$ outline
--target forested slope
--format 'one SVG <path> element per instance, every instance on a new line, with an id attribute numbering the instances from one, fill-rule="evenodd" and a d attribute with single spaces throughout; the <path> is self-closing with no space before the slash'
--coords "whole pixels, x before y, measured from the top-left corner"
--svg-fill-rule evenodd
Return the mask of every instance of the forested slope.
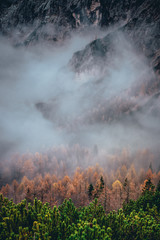
<path id="1" fill-rule="evenodd" d="M 55 205 L 52 209 L 47 202 L 44 206 L 42 202 L 35 199 L 33 205 L 24 200 L 17 205 L 0 195 L 0 205 L 1 209 L 0 218 L 0 239 L 15 239 L 19 240 L 26 239 L 26 240 L 33 239 L 37 240 L 62 239 L 78 240 L 82 239 L 85 240 L 97 239 L 114 240 L 136 239 L 141 240 L 145 239 L 149 240 L 153 239 L 158 240 L 160 235 L 160 182 L 158 185 L 156 190 L 150 179 L 146 183 L 141 196 L 137 201 L 131 201 L 127 204 L 124 204 L 123 208 L 117 211 L 113 211 L 106 215 L 103 208 L 96 199 L 86 207 L 76 208 L 71 199 L 65 201 L 57 208 Z"/>
<path id="2" fill-rule="evenodd" d="M 21 155 L 16 155 L 13 157 L 11 162 L 1 162 L 0 175 L 1 179 L 0 192 L 6 197 L 13 200 L 16 204 L 25 198 L 32 203 L 33 203 L 35 197 L 43 203 L 48 202 L 51 206 L 55 205 L 59 206 L 63 202 L 65 198 L 71 198 L 76 207 L 88 205 L 95 197 L 99 199 L 106 212 L 119 209 L 122 205 L 124 201 L 128 202 L 130 198 L 136 200 L 140 195 L 148 178 L 150 178 L 156 187 L 160 178 L 160 170 L 156 162 L 156 157 L 148 149 L 137 152 L 133 155 L 125 149 L 121 152 L 109 155 L 105 153 L 98 154 L 99 149 L 95 147 L 93 150 L 86 148 L 82 148 L 78 145 L 71 148 L 55 148 L 47 153 L 42 154 L 38 153 L 34 154 L 29 153 Z"/>

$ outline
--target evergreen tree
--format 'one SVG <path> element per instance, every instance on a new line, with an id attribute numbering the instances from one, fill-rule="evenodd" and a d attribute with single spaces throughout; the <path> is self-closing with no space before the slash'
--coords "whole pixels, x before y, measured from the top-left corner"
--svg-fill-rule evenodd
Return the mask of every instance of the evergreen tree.
<path id="1" fill-rule="evenodd" d="M 94 188 L 92 184 L 90 184 L 88 188 L 88 195 L 90 201 L 92 198 L 92 196 Z"/>
<path id="2" fill-rule="evenodd" d="M 103 176 L 101 176 L 100 181 L 100 190 L 101 192 L 104 188 L 105 183 L 104 185 L 104 183 Z"/>
<path id="3" fill-rule="evenodd" d="M 144 187 L 142 191 L 143 193 L 144 194 L 149 193 L 153 193 L 155 188 L 155 187 L 152 182 L 150 178 L 148 179 L 147 180 Z"/>
<path id="4" fill-rule="evenodd" d="M 156 191 L 160 192 L 160 179 L 157 185 Z"/>

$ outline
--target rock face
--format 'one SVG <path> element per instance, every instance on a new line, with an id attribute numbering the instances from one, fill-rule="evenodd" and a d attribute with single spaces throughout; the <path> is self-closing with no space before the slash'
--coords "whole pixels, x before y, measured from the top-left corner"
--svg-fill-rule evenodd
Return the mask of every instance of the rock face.
<path id="1" fill-rule="evenodd" d="M 134 43 L 139 49 L 141 51 L 143 51 L 146 56 L 150 58 L 152 66 L 159 75 L 160 65 L 159 61 L 160 57 L 160 33 L 159 35 L 160 29 L 160 7 L 158 1 L 143 0 L 139 1 L 122 1 L 114 0 L 112 1 L 108 0 L 105 1 L 101 1 L 101 6 L 100 10 L 101 14 L 100 26 L 106 26 L 117 23 L 123 20 L 123 26 L 118 28 L 120 29 L 128 34 Z M 101 44 L 104 46 L 104 42 L 106 41 L 106 37 L 100 40 L 100 44 L 99 40 L 95 41 L 95 46 Z M 93 42 L 89 47 L 93 48 Z M 108 39 L 109 42 L 109 36 Z"/>
<path id="2" fill-rule="evenodd" d="M 18 36 L 18 41 L 16 43 L 25 45 L 36 42 L 38 40 L 44 39 L 51 42 L 58 42 L 69 36 L 72 31 L 79 31 L 89 26 L 98 26 L 104 29 L 115 24 L 117 26 L 103 38 L 98 38 L 86 46 L 84 50 L 75 53 L 69 64 L 74 71 L 79 73 L 88 70 L 93 66 L 99 65 L 103 66 L 103 62 L 111 58 L 115 50 L 113 43 L 113 38 L 119 39 L 117 34 L 119 31 L 124 33 L 134 45 L 137 51 L 145 55 L 148 59 L 150 68 L 157 74 L 153 78 L 149 77 L 143 90 L 144 94 L 156 96 L 160 89 L 160 7 L 159 0 L 15 0 L 13 1 L 9 0 L 0 2 L 0 30 L 2 34 L 11 37 L 15 31 Z M 127 114 L 142 109 L 144 106 L 137 106 L 137 102 L 129 101 L 126 104 L 118 95 L 116 100 L 107 102 L 104 101 L 98 111 L 94 117 L 95 121 L 105 120 L 109 121 L 117 116 L 118 119 L 122 112 Z M 45 108 L 53 109 L 49 105 L 43 104 L 43 108 L 40 104 L 36 106 L 42 113 Z M 141 94 L 142 85 L 137 87 L 136 94 L 133 94 L 134 97 Z M 93 118 L 93 114 L 87 113 L 85 119 Z M 99 69 L 99 72 L 103 71 L 107 71 L 107 69 Z M 149 103 L 145 103 L 145 106 L 151 105 L 149 99 Z M 103 81 L 103 77 L 98 81 Z M 116 44 L 118 45 L 118 40 Z"/>
<path id="3" fill-rule="evenodd" d="M 100 1 L 95 1 L 87 0 L 89 1 L 81 0 L 83 1 L 76 0 L 72 1 L 62 0 L 18 0 L 20 1 L 15 0 L 11 5 L 11 1 L 7 4 L 1 4 L 3 9 L 1 12 L 1 30 L 3 34 L 10 34 L 15 27 L 16 27 L 19 34 L 26 35 L 25 40 L 25 44 L 40 38 L 49 39 L 54 41 L 58 41 L 62 38 L 63 39 L 71 30 L 88 25 L 93 24 L 97 25 L 101 23 L 100 5 Z M 22 27 L 25 25 L 32 27 L 29 32 Z M 44 32 L 44 26 L 48 26 L 49 30 Z"/>
<path id="4" fill-rule="evenodd" d="M 16 33 L 21 41 L 21 43 L 28 44 L 39 39 L 46 39 L 53 42 L 62 40 L 69 35 L 72 30 L 76 29 L 80 29 L 90 25 L 103 27 L 103 28 L 113 25 L 111 24 L 123 23 L 123 31 L 127 32 L 135 43 L 145 54 L 145 55 L 151 59 L 151 63 L 156 72 L 159 74 L 160 68 L 160 43 L 159 39 L 160 35 L 160 9 L 159 0 L 113 0 L 37 0 L 12 0 L 2 1 L 0 3 L 0 29 L 2 33 L 11 36 L 16 27 Z M 96 43 L 96 47 L 98 43 L 98 39 Z"/>
<path id="5" fill-rule="evenodd" d="M 101 1 L 100 4 L 101 19 L 99 23 L 102 27 L 118 23 L 120 23 L 114 31 L 103 38 L 95 40 L 90 44 L 82 51 L 75 53 L 70 63 L 73 70 L 79 72 L 84 71 L 91 68 L 94 64 L 96 65 L 104 60 L 110 58 L 108 62 L 111 61 L 110 54 L 114 51 L 113 46 L 113 38 L 119 38 L 116 35 L 118 31 L 125 33 L 126 35 L 140 53 L 144 54 L 148 60 L 151 68 L 156 73 L 156 77 L 145 82 L 145 93 L 150 94 L 159 91 L 160 87 L 160 21 L 160 7 L 158 1 L 143 0 L 139 1 L 131 1 L 127 0 L 123 1 L 109 0 Z M 87 61 L 89 55 L 92 57 Z M 117 45 L 119 44 L 117 40 Z"/>

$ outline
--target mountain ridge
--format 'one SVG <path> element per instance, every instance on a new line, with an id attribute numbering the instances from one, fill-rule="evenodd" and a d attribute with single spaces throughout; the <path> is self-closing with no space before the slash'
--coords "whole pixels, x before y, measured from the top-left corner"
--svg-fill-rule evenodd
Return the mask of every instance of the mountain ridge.
<path id="1" fill-rule="evenodd" d="M 107 31 L 110 27 L 111 31 L 102 37 L 98 35 L 83 49 L 73 54 L 73 56 L 69 61 L 68 65 L 75 74 L 79 74 L 87 72 L 90 74 L 90 68 L 95 70 L 98 66 L 98 77 L 92 81 L 83 85 L 82 90 L 87 89 L 92 92 L 97 86 L 99 93 L 95 92 L 91 93 L 91 99 L 96 105 L 91 109 L 87 110 L 83 116 L 77 116 L 68 120 L 69 124 L 69 130 L 75 128 L 79 125 L 106 122 L 109 123 L 113 120 L 116 120 L 124 116 L 133 115 L 143 109 L 143 104 L 142 97 L 155 97 L 158 102 L 160 98 L 156 98 L 157 94 L 160 90 L 160 34 L 160 8 L 158 0 L 150 1 L 152 0 L 126 0 L 122 1 L 114 0 L 75 0 L 71 1 L 45 0 L 34 1 L 30 0 L 15 0 L 11 5 L 11 1 L 5 4 L 3 3 L 0 14 L 0 29 L 1 33 L 9 38 L 13 38 L 16 46 L 24 46 L 33 45 L 40 41 L 48 41 L 52 44 L 59 43 L 63 43 L 65 39 L 70 38 L 73 32 L 80 32 L 86 29 L 96 28 Z M 118 72 L 120 63 L 124 61 L 127 69 L 130 57 L 126 54 L 131 54 L 132 61 L 129 62 L 131 70 L 136 70 L 136 68 L 144 68 L 147 72 L 143 75 L 143 71 L 139 71 L 142 76 L 135 76 L 137 86 L 133 84 L 132 89 L 126 87 L 119 91 L 119 95 L 115 93 L 110 99 L 106 99 L 106 94 L 103 95 L 104 88 L 101 88 L 99 83 L 104 81 L 106 76 L 110 76 L 110 68 L 117 72 L 116 80 L 119 78 Z M 63 117 L 61 124 L 61 118 L 55 119 L 55 101 L 50 102 L 37 102 L 35 105 L 36 109 L 42 113 L 43 117 L 51 121 L 61 125 L 65 128 L 66 121 Z M 113 57 L 117 51 L 121 54 L 121 45 L 125 49 L 130 47 L 125 39 L 132 43 L 134 47 L 133 54 L 131 50 L 118 58 L 118 63 L 112 64 Z M 145 64 L 141 65 L 141 61 L 136 64 L 135 54 L 139 58 L 144 57 Z M 67 97 L 67 101 L 73 91 L 66 93 Z M 128 73 L 128 79 L 132 78 L 132 71 Z M 97 73 L 93 71 L 93 79 Z M 146 102 L 144 101 L 144 109 L 146 109 Z M 121 32 L 125 37 L 121 38 Z M 141 102 L 137 105 L 138 99 Z M 130 102 L 129 93 L 132 100 Z M 61 103 L 61 98 L 57 100 Z M 153 104 L 148 103 L 149 107 Z M 116 38 L 116 42 L 112 41 Z M 120 89 L 120 82 L 118 86 Z M 134 68 L 131 67 L 135 64 Z"/>

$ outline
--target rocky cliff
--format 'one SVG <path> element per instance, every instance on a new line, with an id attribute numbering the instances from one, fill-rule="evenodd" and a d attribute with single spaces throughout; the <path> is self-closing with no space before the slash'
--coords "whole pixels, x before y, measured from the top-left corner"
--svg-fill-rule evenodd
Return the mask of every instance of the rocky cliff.
<path id="1" fill-rule="evenodd" d="M 2 0 L 0 4 L 0 27 L 1 33 L 10 36 L 14 35 L 14 39 L 19 43 L 29 44 L 40 39 L 45 39 L 52 42 L 59 41 L 70 35 L 71 31 L 83 28 L 89 26 L 98 26 L 105 28 L 114 24 L 118 24 L 119 27 L 129 35 L 139 49 L 144 52 L 145 55 L 150 58 L 151 64 L 156 72 L 159 74 L 160 68 L 160 43 L 159 39 L 160 35 L 160 6 L 158 0 L 100 0 L 37 0 L 16 0 L 12 1 L 10 0 L 4 1 Z M 99 40 L 95 43 L 95 49 Z"/>
<path id="2" fill-rule="evenodd" d="M 104 100 L 95 115 L 96 110 L 93 109 L 93 113 L 86 112 L 85 121 L 92 122 L 89 120 L 94 118 L 94 121 L 109 121 L 120 116 L 123 112 L 127 115 L 143 108 L 140 104 L 137 105 L 137 101 L 129 100 L 129 98 L 143 95 L 148 95 L 152 97 L 143 106 L 151 106 L 150 102 L 153 102 L 154 95 L 157 100 L 157 95 L 160 90 L 160 7 L 159 0 L 15 0 L 13 1 L 9 0 L 0 2 L 0 30 L 3 35 L 13 38 L 15 43 L 24 45 L 33 44 L 39 40 L 46 40 L 52 43 L 58 42 L 62 42 L 66 37 L 70 37 L 71 31 L 80 31 L 89 27 L 99 27 L 106 30 L 110 27 L 110 32 L 106 33 L 105 37 L 101 38 L 97 35 L 95 40 L 90 43 L 81 51 L 75 53 L 69 63 L 69 65 L 74 72 L 79 73 L 92 70 L 94 66 L 99 66 L 99 76 L 92 87 L 99 83 L 104 81 L 104 76 L 108 74 L 111 66 L 113 57 L 117 48 L 119 41 L 123 41 L 121 37 L 119 40 L 119 33 L 124 35 L 134 46 L 136 52 L 145 56 L 148 62 L 148 66 L 150 69 L 148 76 L 142 76 L 146 79 L 132 89 L 128 89 L 124 91 L 124 95 L 127 96 L 127 104 L 123 96 L 117 96 L 117 99 Z M 37 107 L 41 112 L 48 110 L 48 105 L 43 103 L 43 109 L 38 102 Z M 125 49 L 125 41 L 121 45 Z M 51 105 L 49 109 L 53 109 Z"/>

